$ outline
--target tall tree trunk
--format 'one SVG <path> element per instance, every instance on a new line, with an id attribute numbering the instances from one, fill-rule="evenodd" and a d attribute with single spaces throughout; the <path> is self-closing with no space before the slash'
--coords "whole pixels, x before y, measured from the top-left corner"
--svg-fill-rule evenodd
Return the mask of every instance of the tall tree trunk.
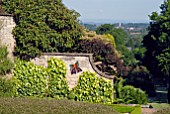
<path id="1" fill-rule="evenodd" d="M 169 78 L 168 90 L 167 99 L 168 97 L 168 102 L 170 105 L 170 77 L 167 78 Z"/>

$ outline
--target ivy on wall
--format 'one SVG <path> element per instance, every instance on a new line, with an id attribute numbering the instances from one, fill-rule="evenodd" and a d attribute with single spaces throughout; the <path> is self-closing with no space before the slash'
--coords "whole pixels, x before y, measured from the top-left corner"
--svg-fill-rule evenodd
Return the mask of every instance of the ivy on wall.
<path id="1" fill-rule="evenodd" d="M 47 85 L 47 79 L 46 81 L 47 72 L 46 68 L 41 66 L 37 66 L 30 62 L 28 62 L 20 60 L 16 60 L 15 63 L 15 65 L 13 73 L 13 78 L 16 80 L 17 84 L 16 88 L 17 92 L 16 91 L 16 96 L 32 96 L 43 97 L 44 92 L 45 93 Z"/>
<path id="2" fill-rule="evenodd" d="M 97 77 L 95 73 L 88 72 L 84 72 L 80 75 L 79 80 L 77 86 L 73 88 L 74 89 L 70 92 L 69 97 L 71 99 L 73 99 L 77 101 L 85 101 L 99 103 L 111 103 L 113 99 L 112 96 L 113 98 L 112 92 L 113 94 L 113 89 L 110 81 L 107 81 L 102 78 Z"/>
<path id="3" fill-rule="evenodd" d="M 16 60 L 15 69 L 14 67 L 13 77 L 15 81 L 16 79 L 17 84 L 16 91 L 17 89 L 16 96 L 30 96 L 45 97 L 62 98 L 67 97 L 69 90 L 66 80 L 66 69 L 65 65 L 63 61 L 55 58 L 52 58 L 48 60 L 48 68 L 46 68 L 42 66 L 37 66 L 31 62 L 27 62 L 22 60 Z"/>
<path id="4" fill-rule="evenodd" d="M 37 0 L 39 1 L 31 0 L 2 0 L 2 6 L 5 11 L 10 14 L 14 14 L 14 19 L 17 25 L 16 26 L 13 31 L 13 35 L 14 35 L 16 41 L 15 54 L 16 55 L 23 59 L 26 59 L 33 58 L 38 55 L 42 52 L 60 52 L 67 51 L 73 47 L 75 45 L 76 45 L 79 39 L 82 35 L 83 34 L 81 25 L 79 23 L 78 17 L 80 16 L 78 13 L 73 10 L 70 10 L 66 7 L 64 5 L 61 0 Z"/>
<path id="5" fill-rule="evenodd" d="M 57 98 L 62 98 L 67 97 L 68 93 L 69 93 L 69 89 L 66 79 L 66 67 L 65 63 L 61 60 L 54 58 L 50 58 L 48 61 L 48 70 L 49 82 L 48 87 L 49 91 L 49 95 L 47 96 Z"/>

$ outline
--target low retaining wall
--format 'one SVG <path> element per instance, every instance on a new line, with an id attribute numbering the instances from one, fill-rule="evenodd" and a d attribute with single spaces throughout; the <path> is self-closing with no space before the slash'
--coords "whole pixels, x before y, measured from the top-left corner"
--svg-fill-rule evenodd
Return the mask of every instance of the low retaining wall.
<path id="1" fill-rule="evenodd" d="M 68 84 L 71 89 L 78 83 L 78 79 L 80 74 L 85 71 L 95 72 L 99 77 L 102 77 L 107 80 L 111 80 L 111 81 L 113 85 L 113 80 L 114 76 L 106 75 L 99 71 L 96 67 L 93 61 L 92 54 L 87 54 L 81 53 L 83 54 L 79 53 L 80 54 L 76 53 L 44 53 L 39 57 L 35 57 L 37 58 L 30 60 L 37 65 L 42 65 L 46 67 L 48 66 L 47 61 L 48 59 L 52 57 L 60 59 L 64 61 L 66 65 L 67 70 L 66 73 L 66 79 L 67 77 Z M 71 64 L 75 64 L 77 61 L 79 64 L 79 66 L 82 70 L 83 71 L 75 74 L 71 74 L 70 67 Z"/>

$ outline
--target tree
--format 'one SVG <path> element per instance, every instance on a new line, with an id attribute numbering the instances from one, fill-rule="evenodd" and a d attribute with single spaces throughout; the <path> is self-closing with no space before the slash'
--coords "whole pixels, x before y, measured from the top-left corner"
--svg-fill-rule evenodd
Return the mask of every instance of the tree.
<path id="1" fill-rule="evenodd" d="M 151 20 L 149 29 L 149 33 L 144 37 L 143 43 L 147 50 L 145 54 L 144 61 L 143 61 L 146 66 L 151 72 L 154 76 L 158 76 L 159 75 L 162 77 L 170 76 L 170 0 L 166 0 L 160 7 L 161 11 L 159 15 L 157 12 L 153 12 L 150 16 L 150 20 Z M 170 87 L 169 85 L 168 94 L 168 101 L 170 104 Z M 170 81 L 169 79 L 169 83 L 170 85 Z"/>
<path id="2" fill-rule="evenodd" d="M 17 25 L 14 29 L 13 32 L 16 42 L 15 55 L 17 55 L 21 58 L 26 59 L 32 58 L 38 55 L 42 52 L 63 52 L 67 51 L 77 44 L 78 40 L 82 36 L 83 32 L 82 31 L 82 27 L 79 23 L 78 17 L 80 16 L 78 13 L 73 10 L 70 10 L 65 7 L 61 0 L 18 0 L 2 0 L 2 4 L 3 8 L 7 13 L 15 15 L 14 16 L 14 18 Z"/>
<path id="3" fill-rule="evenodd" d="M 115 39 L 116 45 L 120 46 L 118 45 L 124 45 L 125 42 L 123 42 L 127 40 L 127 35 L 125 31 L 123 29 L 119 28 L 115 28 L 114 25 L 110 24 L 104 24 L 100 26 L 96 29 L 96 33 L 99 34 L 111 34 Z"/>
<path id="4" fill-rule="evenodd" d="M 115 28 L 114 25 L 110 24 L 104 24 L 100 26 L 96 29 L 96 33 L 99 34 L 109 34 L 113 36 L 115 41 L 116 49 L 120 52 L 121 56 L 121 57 L 123 60 L 126 66 L 131 65 L 133 66 L 134 65 L 137 63 L 136 59 L 134 57 L 133 53 L 129 50 L 128 49 L 125 45 L 126 41 L 127 43 L 128 38 L 127 34 L 123 29 L 119 28 Z"/>

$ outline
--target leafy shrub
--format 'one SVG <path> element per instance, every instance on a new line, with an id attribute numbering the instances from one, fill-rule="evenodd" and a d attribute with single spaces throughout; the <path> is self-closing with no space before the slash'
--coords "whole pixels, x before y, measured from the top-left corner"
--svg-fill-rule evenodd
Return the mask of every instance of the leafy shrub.
<path id="1" fill-rule="evenodd" d="M 7 47 L 6 46 L 2 46 L 0 42 L 0 75 L 5 75 L 5 74 L 10 72 L 14 65 L 10 58 L 8 58 L 8 54 Z"/>
<path id="2" fill-rule="evenodd" d="M 115 74 L 115 70 L 110 68 L 109 65 L 114 65 L 117 69 L 117 75 L 121 76 L 125 74 L 127 70 L 120 58 L 112 43 L 106 42 L 101 38 L 92 38 L 90 39 L 82 39 L 80 40 L 78 45 L 76 49 L 73 51 L 84 53 L 93 53 L 93 58 L 95 62 L 98 61 L 102 61 L 102 65 L 101 69 L 98 70 L 101 70 L 103 72 L 107 72 L 109 74 L 113 74 L 111 75 Z"/>
<path id="3" fill-rule="evenodd" d="M 47 72 L 45 68 L 41 66 L 37 66 L 30 62 L 28 62 L 20 60 L 16 60 L 15 63 L 15 67 L 13 73 L 14 78 L 17 82 L 16 90 L 17 89 L 16 95 L 19 96 L 37 96 L 42 97 L 45 91 L 46 91 L 47 84 L 46 75 L 47 77 Z"/>
<path id="4" fill-rule="evenodd" d="M 145 68 L 147 67 L 142 66 L 138 66 L 132 70 L 127 77 L 126 76 L 125 83 L 123 84 L 127 85 L 131 85 L 137 88 L 139 88 L 146 92 L 149 96 L 155 96 L 156 94 L 155 90 L 154 85 L 150 77 L 151 77 L 151 75 L 147 69 Z"/>
<path id="5" fill-rule="evenodd" d="M 97 61 L 101 61 L 101 60 L 106 63 L 109 64 L 115 63 L 114 62 L 116 54 L 115 49 L 112 44 L 109 43 L 104 41 L 101 39 L 94 38 L 92 39 L 81 39 L 79 43 L 76 51 L 79 52 L 89 53 L 93 53 L 94 55 L 94 60 Z M 103 58 L 99 60 L 98 59 L 98 58 Z"/>
<path id="6" fill-rule="evenodd" d="M 14 96 L 16 91 L 14 90 L 16 90 L 15 86 L 15 82 L 11 80 L 8 80 L 4 78 L 0 78 L 0 97 L 13 97 Z"/>
<path id="7" fill-rule="evenodd" d="M 114 48 L 116 48 L 116 45 L 114 37 L 110 34 L 103 34 L 104 38 L 103 39 L 110 42 L 112 45 L 113 43 Z"/>
<path id="8" fill-rule="evenodd" d="M 70 93 L 69 97 L 70 99 L 74 99 L 76 101 L 85 101 L 99 103 L 111 103 L 112 99 L 113 100 L 112 96 L 112 92 L 113 92 L 112 86 L 110 81 L 107 81 L 101 78 L 98 78 L 96 75 L 96 74 L 89 72 L 83 72 L 80 76 L 79 78 L 78 85 L 75 87 L 73 89 Z"/>
<path id="9" fill-rule="evenodd" d="M 129 104 L 127 103 L 140 104 L 146 104 L 148 101 L 147 94 L 145 92 L 138 88 L 132 87 L 134 86 L 128 86 L 130 85 L 124 86 L 125 79 L 124 81 L 122 78 L 116 78 L 116 81 L 114 85 L 115 91 L 116 101 L 115 99 L 114 103 L 125 103 Z"/>
<path id="10" fill-rule="evenodd" d="M 50 58 L 48 61 L 48 68 L 46 68 L 42 66 L 37 66 L 30 62 L 28 62 L 21 60 L 16 60 L 16 62 L 13 74 L 14 78 L 15 79 L 17 83 L 17 87 L 16 88 L 17 90 L 16 95 L 19 96 L 28 96 L 47 97 L 60 98 L 67 97 L 68 91 L 69 93 L 69 88 L 65 78 L 66 78 L 66 69 L 65 65 L 62 60 L 61 60 L 54 58 Z"/>
<path id="11" fill-rule="evenodd" d="M 48 96 L 56 98 L 62 98 L 67 97 L 68 91 L 69 93 L 69 89 L 66 79 L 66 67 L 63 61 L 55 58 L 50 58 L 48 61 L 48 72 L 49 80 L 48 84 L 49 94 Z"/>
<path id="12" fill-rule="evenodd" d="M 14 18 L 15 21 L 17 25 L 14 29 L 13 32 L 13 36 L 14 34 L 16 42 L 15 55 L 16 55 L 24 59 L 34 58 L 36 56 L 42 52 L 52 52 L 65 51 L 69 50 L 72 46 L 76 45 L 79 39 L 82 35 L 83 34 L 81 25 L 79 23 L 78 17 L 80 16 L 76 11 L 72 10 L 70 10 L 66 7 L 64 5 L 61 0 L 37 0 L 39 1 L 31 0 L 26 0 L 18 1 L 14 0 L 10 1 L 2 0 L 2 6 L 5 11 L 10 14 L 13 14 Z"/>
<path id="13" fill-rule="evenodd" d="M 123 99 L 124 103 L 128 103 L 129 105 L 129 103 L 138 104 L 146 104 L 148 101 L 147 94 L 145 94 L 145 92 L 138 88 L 134 88 L 133 86 L 125 86 L 121 89 L 120 94 L 120 99 Z"/>

